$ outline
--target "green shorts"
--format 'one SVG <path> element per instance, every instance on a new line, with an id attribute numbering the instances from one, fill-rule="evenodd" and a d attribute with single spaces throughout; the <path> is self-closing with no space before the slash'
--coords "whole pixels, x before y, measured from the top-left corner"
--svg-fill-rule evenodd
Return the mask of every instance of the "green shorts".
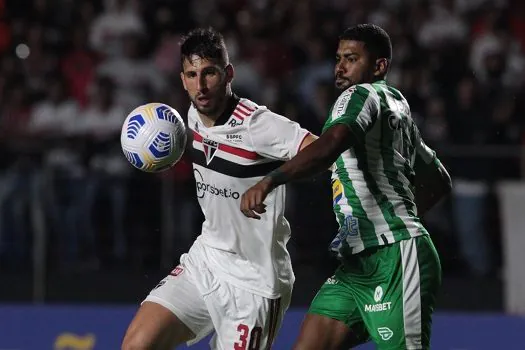
<path id="1" fill-rule="evenodd" d="M 324 283 L 311 304 L 309 312 L 341 321 L 348 325 L 356 337 L 363 342 L 373 340 L 380 350 L 393 349 L 428 349 L 430 345 L 431 325 L 431 317 L 435 306 L 437 293 L 441 283 L 441 268 L 439 258 L 430 237 L 426 235 L 398 242 L 390 245 L 371 248 L 346 259 L 331 278 Z"/>

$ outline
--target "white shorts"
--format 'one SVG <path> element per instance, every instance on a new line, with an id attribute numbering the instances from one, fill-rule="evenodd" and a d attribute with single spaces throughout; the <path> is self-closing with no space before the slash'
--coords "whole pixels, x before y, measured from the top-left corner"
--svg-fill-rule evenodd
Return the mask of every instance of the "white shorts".
<path id="1" fill-rule="evenodd" d="M 285 312 L 290 304 L 291 292 L 284 294 L 278 299 L 269 299 L 237 287 L 223 280 L 218 279 L 199 258 L 198 249 L 191 249 L 189 253 L 181 256 L 181 264 L 177 267 L 152 290 L 145 300 L 159 304 L 173 312 L 196 336 L 187 345 L 194 344 L 214 331 L 210 344 L 211 349 L 224 349 L 249 350 L 270 349 L 277 332 L 281 325 Z"/>

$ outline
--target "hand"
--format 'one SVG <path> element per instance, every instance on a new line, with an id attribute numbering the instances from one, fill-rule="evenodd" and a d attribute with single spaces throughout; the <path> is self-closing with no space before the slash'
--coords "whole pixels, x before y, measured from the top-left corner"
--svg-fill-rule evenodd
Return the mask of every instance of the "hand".
<path id="1" fill-rule="evenodd" d="M 250 188 L 242 195 L 241 200 L 241 204 L 240 208 L 242 213 L 247 217 L 259 220 L 260 216 L 255 213 L 261 214 L 266 212 L 266 206 L 263 202 L 272 189 L 269 179 L 263 179 L 255 185 Z"/>

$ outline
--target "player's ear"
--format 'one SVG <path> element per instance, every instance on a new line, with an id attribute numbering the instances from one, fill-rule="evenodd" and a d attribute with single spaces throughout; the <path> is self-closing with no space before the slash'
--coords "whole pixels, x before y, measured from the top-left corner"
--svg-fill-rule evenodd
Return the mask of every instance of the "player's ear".
<path id="1" fill-rule="evenodd" d="M 181 71 L 180 76 L 181 80 L 185 91 L 187 91 L 187 89 L 184 77 L 184 73 L 182 72 Z"/>
<path id="2" fill-rule="evenodd" d="M 385 76 L 388 70 L 389 62 L 389 60 L 385 58 L 379 58 L 378 60 L 377 58 L 375 65 L 374 76 L 378 77 L 383 76 Z"/>
<path id="3" fill-rule="evenodd" d="M 231 83 L 234 77 L 234 69 L 232 65 L 230 64 L 229 64 L 225 67 L 226 79 L 227 83 Z"/>

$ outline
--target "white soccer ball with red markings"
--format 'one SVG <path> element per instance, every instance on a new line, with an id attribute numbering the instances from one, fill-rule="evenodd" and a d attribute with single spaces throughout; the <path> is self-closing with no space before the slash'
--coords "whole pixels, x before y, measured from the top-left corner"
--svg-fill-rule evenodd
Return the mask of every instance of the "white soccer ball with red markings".
<path id="1" fill-rule="evenodd" d="M 159 103 L 149 103 L 135 108 L 127 117 L 122 127 L 121 136 L 121 146 L 124 154 L 128 161 L 136 168 L 146 172 L 159 172 L 168 169 L 178 162 L 183 155 L 187 140 L 186 127 L 179 113 L 173 108 L 165 104 Z"/>

